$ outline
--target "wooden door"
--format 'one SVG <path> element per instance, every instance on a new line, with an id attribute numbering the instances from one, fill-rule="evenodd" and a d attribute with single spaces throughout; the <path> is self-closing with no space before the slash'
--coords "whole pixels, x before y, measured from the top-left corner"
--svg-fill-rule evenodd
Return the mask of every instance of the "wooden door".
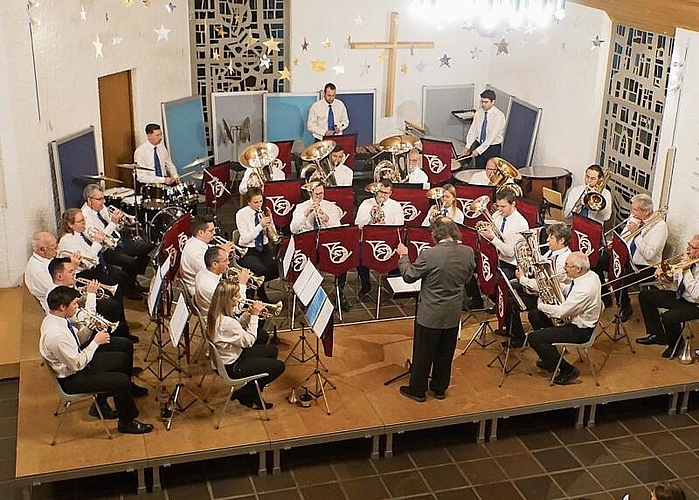
<path id="1" fill-rule="evenodd" d="M 115 164 L 132 163 L 135 146 L 135 136 L 134 132 L 131 75 L 130 70 L 98 78 L 98 80 L 104 171 L 106 176 L 119 179 L 125 182 L 122 186 L 133 187 L 131 170 L 120 168 Z M 108 182 L 106 188 L 115 187 L 116 183 Z"/>

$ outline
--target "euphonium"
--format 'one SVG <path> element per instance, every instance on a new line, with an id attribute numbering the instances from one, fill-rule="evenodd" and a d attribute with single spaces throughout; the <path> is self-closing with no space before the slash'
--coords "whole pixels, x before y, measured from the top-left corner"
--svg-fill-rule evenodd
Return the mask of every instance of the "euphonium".
<path id="1" fill-rule="evenodd" d="M 86 233 L 87 237 L 92 241 L 96 241 L 96 238 L 101 238 L 101 243 L 103 247 L 108 249 L 112 249 L 116 248 L 118 243 L 118 239 L 93 226 L 87 228 Z"/>
<path id="2" fill-rule="evenodd" d="M 470 203 L 467 211 L 475 213 L 478 215 L 483 214 L 487 221 L 479 221 L 476 225 L 476 230 L 479 232 L 490 229 L 493 232 L 494 236 L 504 242 L 504 237 L 498 228 L 497 228 L 492 219 L 491 214 L 488 210 L 488 206 L 490 203 L 490 198 L 487 194 L 477 198 Z"/>
<path id="3" fill-rule="evenodd" d="M 435 201 L 435 205 L 431 206 L 428 214 L 430 223 L 434 222 L 440 216 L 444 215 L 444 208 L 442 200 L 442 197 L 444 193 L 444 189 L 440 187 L 436 187 L 431 189 L 427 193 L 427 197 Z"/>
<path id="4" fill-rule="evenodd" d="M 264 284 L 265 278 L 264 276 L 259 276 L 251 275 L 250 279 L 246 285 L 249 288 L 255 290 L 259 289 Z M 238 275 L 244 268 L 236 264 L 234 264 L 229 266 L 224 276 L 228 279 L 237 279 Z"/>
<path id="5" fill-rule="evenodd" d="M 278 301 L 276 304 L 263 303 L 264 307 L 260 314 L 261 317 L 266 318 L 279 315 L 283 309 L 283 305 L 282 301 Z M 248 308 L 256 301 L 246 298 L 242 298 L 241 303 L 244 310 Z"/>
<path id="6" fill-rule="evenodd" d="M 523 193 L 521 187 L 513 182 L 515 180 L 521 180 L 522 177 L 518 170 L 510 163 L 502 158 L 498 157 L 493 157 L 497 170 L 489 181 L 489 185 L 495 186 L 499 192 L 502 189 L 509 189 L 513 191 L 517 197 L 521 197 Z"/>
<path id="7" fill-rule="evenodd" d="M 86 267 L 93 267 L 98 264 L 98 260 L 89 256 L 77 253 L 80 255 L 80 260 L 86 264 Z M 67 250 L 61 250 L 58 254 L 59 257 L 66 257 L 73 258 L 73 255 L 77 252 L 71 252 Z"/>
<path id="8" fill-rule="evenodd" d="M 96 293 L 96 299 L 99 300 L 107 298 L 107 292 L 113 296 L 115 296 L 118 288 L 118 284 L 113 286 L 105 285 L 99 282 L 99 287 Z M 90 280 L 83 278 L 76 278 L 76 283 L 75 288 L 83 295 L 87 294 L 87 286 L 90 282 Z M 80 284 L 81 286 L 76 285 Z"/>
<path id="9" fill-rule="evenodd" d="M 260 217 L 269 217 L 271 221 L 270 225 L 265 226 L 264 230 L 268 238 L 272 243 L 276 245 L 280 243 L 282 239 L 277 230 L 275 226 L 272 218 L 271 213 L 268 207 L 263 207 L 263 209 L 257 211 Z"/>
<path id="10" fill-rule="evenodd" d="M 559 275 L 554 274 L 551 261 L 543 260 L 538 262 L 533 262 L 534 276 L 537 283 L 540 298 L 543 303 L 551 305 L 559 305 L 563 303 L 565 299 L 562 292 L 558 278 Z M 554 325 L 559 326 L 564 325 L 570 322 L 570 318 L 551 318 Z"/>
<path id="11" fill-rule="evenodd" d="M 629 231 L 625 229 L 621 232 L 620 237 L 623 240 L 628 244 L 643 230 L 648 228 L 652 226 L 659 221 L 664 219 L 667 213 L 668 207 L 663 207 L 658 210 L 652 214 L 646 219 L 642 221 L 638 228 L 634 231 Z"/>
<path id="12" fill-rule="evenodd" d="M 591 210 L 596 211 L 603 210 L 606 206 L 607 202 L 602 193 L 611 177 L 613 173 L 609 167 L 605 172 L 602 178 L 596 185 L 585 192 L 582 196 L 582 207 L 586 207 Z"/>
<path id="13" fill-rule="evenodd" d="M 120 322 L 111 322 L 99 314 L 90 312 L 86 309 L 79 307 L 76 312 L 76 317 L 89 328 L 93 330 L 100 331 L 105 330 L 109 332 L 112 332 L 118 328 Z"/>
<path id="14" fill-rule="evenodd" d="M 376 224 L 381 223 L 385 221 L 385 213 L 382 207 L 383 203 L 378 201 L 377 196 L 380 190 L 381 186 L 381 182 L 373 182 L 365 187 L 365 191 L 371 193 L 374 197 L 374 203 L 370 211 L 370 224 Z"/>

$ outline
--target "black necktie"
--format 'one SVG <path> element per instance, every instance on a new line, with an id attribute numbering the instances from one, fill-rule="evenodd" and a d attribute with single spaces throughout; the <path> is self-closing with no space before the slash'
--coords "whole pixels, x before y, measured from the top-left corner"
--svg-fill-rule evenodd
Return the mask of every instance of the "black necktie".
<path id="1" fill-rule="evenodd" d="M 154 163 L 155 175 L 158 177 L 162 177 L 162 170 L 161 165 L 157 151 L 157 147 L 154 147 Z"/>
<path id="2" fill-rule="evenodd" d="M 78 338 L 74 328 L 68 319 L 66 319 L 67 326 L 72 335 L 76 342 L 78 348 L 78 352 L 81 352 L 82 350 L 79 339 Z"/>

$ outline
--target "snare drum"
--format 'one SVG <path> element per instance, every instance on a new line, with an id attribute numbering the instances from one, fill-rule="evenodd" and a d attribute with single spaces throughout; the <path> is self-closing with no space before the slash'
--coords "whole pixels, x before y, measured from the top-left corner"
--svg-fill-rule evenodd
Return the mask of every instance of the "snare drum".
<path id="1" fill-rule="evenodd" d="M 115 188 L 106 189 L 104 192 L 104 201 L 105 205 L 109 206 L 113 206 L 116 208 L 121 208 L 122 202 L 123 199 L 129 196 L 133 196 L 134 192 L 133 189 L 128 188 L 124 187 L 113 187 Z"/>
<path id="2" fill-rule="evenodd" d="M 167 187 L 163 184 L 146 184 L 142 186 L 141 192 L 143 199 L 143 208 L 155 210 L 161 210 L 167 206 Z"/>

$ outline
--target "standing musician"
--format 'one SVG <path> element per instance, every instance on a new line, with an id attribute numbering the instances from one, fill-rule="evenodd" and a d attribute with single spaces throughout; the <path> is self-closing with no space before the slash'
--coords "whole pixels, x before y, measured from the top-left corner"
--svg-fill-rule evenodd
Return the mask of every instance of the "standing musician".
<path id="1" fill-rule="evenodd" d="M 462 225 L 464 222 L 464 214 L 456 205 L 456 194 L 455 187 L 451 184 L 444 184 L 441 188 L 443 192 L 440 200 L 438 200 L 436 204 L 432 206 L 422 224 L 423 227 L 429 227 L 431 223 L 441 216 L 447 217 L 457 223 Z"/>
<path id="2" fill-rule="evenodd" d="M 355 225 L 361 228 L 367 225 L 381 224 L 402 226 L 404 223 L 404 213 L 400 203 L 390 198 L 392 194 L 393 184 L 389 179 L 384 178 L 376 184 L 376 191 L 374 197 L 366 199 L 359 205 L 355 219 Z M 357 269 L 361 285 L 358 296 L 361 298 L 365 297 L 371 290 L 369 275 L 369 268 L 360 265 Z"/>
<path id="3" fill-rule="evenodd" d="M 145 132 L 147 137 L 147 141 L 139 146 L 134 153 L 134 162 L 148 170 L 137 169 L 137 180 L 141 183 L 159 183 L 170 184 L 179 182 L 179 175 L 167 149 L 162 142 L 163 136 L 161 128 L 158 124 L 150 123 L 145 128 Z"/>
<path id="4" fill-rule="evenodd" d="M 238 284 L 230 280 L 221 280 L 212 297 L 207 319 L 207 337 L 217 348 L 231 378 L 238 379 L 266 372 L 268 376 L 258 381 L 261 391 L 284 372 L 285 366 L 283 362 L 277 359 L 278 351 L 276 346 L 256 344 L 259 316 L 265 306 L 259 301 L 254 301 L 240 319 L 235 317 L 236 308 L 243 298 Z M 231 394 L 231 401 L 236 399 L 242 404 L 253 409 L 262 409 L 262 404 L 253 381 Z M 269 410 L 274 405 L 265 401 L 264 406 Z"/>
<path id="5" fill-rule="evenodd" d="M 565 217 L 569 217 L 573 213 L 577 213 L 603 224 L 612 217 L 612 198 L 611 191 L 606 187 L 603 188 L 601 193 L 606 202 L 603 210 L 595 210 L 585 204 L 583 200 L 586 194 L 592 191 L 600 191 L 598 184 L 602 182 L 604 175 L 602 168 L 598 164 L 593 164 L 588 167 L 585 172 L 585 179 L 584 184 L 570 188 L 567 193 L 563 211 Z"/>
<path id="6" fill-rule="evenodd" d="M 419 402 L 425 402 L 430 372 L 432 377 L 429 387 L 437 399 L 445 399 L 450 380 L 452 361 L 456 345 L 460 320 L 464 286 L 471 278 L 475 268 L 474 251 L 470 247 L 460 244 L 460 232 L 452 220 L 446 217 L 440 217 L 430 226 L 435 245 L 420 252 L 415 263 L 411 264 L 408 258 L 408 249 L 403 243 L 398 243 L 397 252 L 400 256 L 399 268 L 404 280 L 409 283 L 422 279 L 418 301 L 414 328 L 413 359 L 409 385 L 400 387 L 400 394 Z"/>
<path id="7" fill-rule="evenodd" d="M 192 237 L 188 239 L 182 251 L 180 262 L 179 274 L 191 295 L 195 296 L 195 280 L 197 273 L 206 268 L 204 256 L 215 234 L 215 228 L 213 218 L 206 216 L 198 216 L 193 219 L 191 224 L 192 232 Z M 233 250 L 233 242 L 227 242 L 220 247 L 228 254 Z"/>
<path id="8" fill-rule="evenodd" d="M 316 229 L 334 227 L 341 225 L 342 210 L 333 202 L 324 199 L 324 186 L 322 182 L 318 181 L 314 181 L 310 183 L 312 188 L 309 199 L 297 205 L 294 210 L 290 227 L 291 232 L 295 234 Z"/>
<path id="9" fill-rule="evenodd" d="M 480 94 L 480 98 L 481 107 L 475 113 L 472 124 L 467 133 L 464 154 L 469 155 L 476 160 L 476 167 L 481 169 L 485 168 L 488 159 L 492 157 L 500 156 L 501 152 L 501 144 L 504 138 L 505 122 L 505 116 L 495 105 L 496 95 L 494 91 L 487 89 Z"/>
<path id="10" fill-rule="evenodd" d="M 639 302 L 645 325 L 646 337 L 637 339 L 637 343 L 647 345 L 664 345 L 668 346 L 662 354 L 663 358 L 671 358 L 673 354 L 681 353 L 684 347 L 684 339 L 680 339 L 683 322 L 699 318 L 699 257 L 699 234 L 695 234 L 687 244 L 685 255 L 679 263 L 670 267 L 671 277 L 677 287 L 676 291 L 651 288 L 641 291 L 639 298 Z M 666 309 L 661 315 L 659 308 Z M 656 274 L 661 276 L 661 271 L 657 270 Z"/>
<path id="11" fill-rule="evenodd" d="M 537 367 L 550 372 L 554 371 L 560 355 L 553 343 L 564 342 L 584 343 L 589 340 L 598 321 L 603 308 L 601 301 L 601 284 L 599 278 L 594 272 L 590 272 L 589 258 L 583 252 L 573 252 L 566 257 L 565 266 L 566 273 L 571 280 L 570 285 L 565 285 L 565 301 L 559 305 L 544 304 L 539 300 L 538 309 L 553 318 L 570 320 L 570 323 L 560 326 L 554 326 L 536 330 L 529 335 L 529 345 L 539 354 L 539 359 L 536 363 Z M 554 383 L 564 385 L 573 382 L 579 375 L 579 370 L 563 359 L 560 366 L 560 373 L 554 378 Z"/>
<path id="12" fill-rule="evenodd" d="M 274 223 L 269 210 L 263 211 L 264 199 L 261 189 L 257 188 L 250 188 L 246 194 L 247 204 L 236 212 L 236 226 L 240 234 L 239 245 L 247 249 L 246 255 L 239 260 L 239 265 L 250 269 L 255 276 L 265 276 L 265 281 L 273 280 L 279 276 L 279 272 L 276 257 L 276 246 L 267 235 L 273 230 Z M 264 302 L 269 302 L 263 284 L 257 290 L 258 297 Z"/>
<path id="13" fill-rule="evenodd" d="M 133 398 L 147 395 L 147 389 L 137 386 L 131 382 L 131 374 L 133 370 L 133 347 L 130 342 L 111 337 L 107 331 L 92 332 L 88 327 L 76 328 L 71 322 L 71 318 L 75 317 L 78 306 L 79 293 L 74 289 L 64 286 L 58 286 L 47 295 L 49 310 L 42 323 L 39 349 L 42 356 L 49 364 L 63 390 L 70 394 L 89 393 L 98 393 L 97 400 L 102 417 L 106 419 L 118 419 L 118 429 L 120 433 L 141 434 L 150 432 L 154 426 L 136 420 L 139 414 Z M 99 417 L 98 409 L 93 403 L 88 412 L 90 416 Z M 116 410 L 112 409 L 107 400 L 108 395 L 113 395 Z"/>
<path id="14" fill-rule="evenodd" d="M 338 143 L 336 143 L 335 147 L 330 154 L 330 158 L 331 168 L 333 169 L 335 181 L 337 186 L 352 186 L 354 173 L 353 170 L 344 163 L 347 157 L 342 145 Z"/>
<path id="15" fill-rule="evenodd" d="M 430 189 L 430 184 L 429 179 L 426 173 L 422 169 L 422 156 L 420 152 L 417 148 L 412 148 L 408 154 L 408 174 L 407 184 L 422 184 L 423 189 Z"/>
<path id="16" fill-rule="evenodd" d="M 307 128 L 317 141 L 322 141 L 324 136 L 341 135 L 345 129 L 349 126 L 349 117 L 345 106 L 343 102 L 335 98 L 336 94 L 336 86 L 332 83 L 327 83 L 324 88 L 323 98 L 315 102 L 309 110 L 307 122 Z"/>
<path id="17" fill-rule="evenodd" d="M 246 168 L 243 177 L 240 182 L 239 187 L 239 192 L 241 195 L 245 195 L 250 187 L 257 187 L 264 190 L 264 182 L 256 168 Z M 283 169 L 283 166 L 280 160 L 276 159 L 270 164 L 271 176 L 271 181 L 286 180 L 286 175 Z"/>
<path id="18" fill-rule="evenodd" d="M 644 278 L 652 278 L 655 271 L 655 267 L 662 259 L 662 254 L 668 235 L 668 229 L 667 224 L 663 217 L 663 212 L 654 212 L 652 197 L 646 194 L 637 194 L 631 198 L 631 214 L 621 234 L 622 239 L 629 245 L 629 252 L 631 263 L 627 263 L 624 275 L 634 275 L 633 279 L 629 277 L 622 281 L 619 288 L 624 287 L 618 293 L 617 300 L 620 307 L 620 320 L 624 323 L 634 314 L 627 288 L 623 286 L 628 283 L 635 282 L 641 283 Z M 633 271 L 634 266 L 639 270 L 635 274 Z"/>

